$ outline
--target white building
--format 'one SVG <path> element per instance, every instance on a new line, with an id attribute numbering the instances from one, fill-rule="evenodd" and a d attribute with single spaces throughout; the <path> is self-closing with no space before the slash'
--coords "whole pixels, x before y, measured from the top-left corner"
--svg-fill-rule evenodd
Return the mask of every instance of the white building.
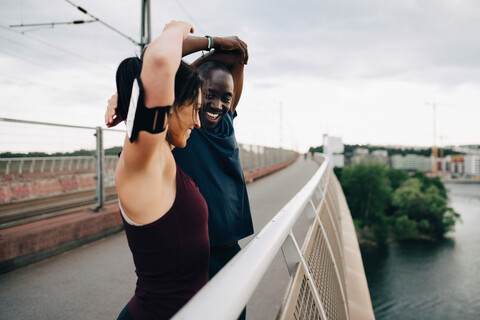
<path id="1" fill-rule="evenodd" d="M 366 148 L 359 148 L 361 147 L 357 148 L 353 151 L 353 155 L 350 160 L 351 163 L 353 164 L 357 164 L 363 161 L 369 161 L 369 150 Z"/>
<path id="2" fill-rule="evenodd" d="M 469 154 L 471 155 L 465 155 L 464 158 L 464 171 L 465 175 L 467 178 L 472 177 L 476 177 L 480 176 L 480 155 L 475 155 Z"/>
<path id="3" fill-rule="evenodd" d="M 323 137 L 323 149 L 324 153 L 328 156 L 331 162 L 334 167 L 344 167 L 344 145 L 341 137 L 335 137 L 329 136 L 325 134 Z"/>
<path id="4" fill-rule="evenodd" d="M 384 164 L 388 164 L 389 162 L 388 151 L 386 150 L 373 150 L 371 154 L 371 158 L 375 159 Z"/>
<path id="5" fill-rule="evenodd" d="M 412 154 L 407 154 L 406 156 L 398 155 L 391 155 L 391 165 L 393 169 L 400 169 L 410 171 L 420 171 L 427 172 L 432 171 L 432 161 L 430 157 L 428 157 Z"/>
<path id="6" fill-rule="evenodd" d="M 464 175 L 464 156 L 462 155 L 449 155 L 442 159 L 442 172 L 447 175 L 449 175 L 452 177 L 459 177 Z"/>

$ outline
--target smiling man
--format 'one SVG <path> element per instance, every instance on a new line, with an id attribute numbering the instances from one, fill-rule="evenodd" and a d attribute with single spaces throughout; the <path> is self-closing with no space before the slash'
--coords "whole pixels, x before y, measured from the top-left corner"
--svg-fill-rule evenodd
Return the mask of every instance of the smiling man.
<path id="1" fill-rule="evenodd" d="M 208 223 L 210 242 L 210 258 L 209 275 L 210 279 L 240 251 L 239 240 L 253 234 L 253 225 L 246 186 L 240 161 L 239 150 L 234 131 L 233 120 L 237 114 L 236 110 L 243 88 L 243 71 L 248 58 L 245 45 L 245 51 L 212 52 L 200 58 L 192 64 L 198 67 L 200 75 L 205 81 L 203 92 L 202 107 L 199 113 L 201 127 L 193 130 L 186 148 L 175 148 L 172 152 L 178 165 L 194 180 L 207 203 L 209 214 Z M 238 319 L 246 319 L 246 309 L 245 308 Z"/>
<path id="2" fill-rule="evenodd" d="M 179 166 L 195 181 L 206 201 L 209 209 L 209 232 L 211 248 L 210 271 L 210 279 L 240 250 L 239 240 L 253 233 L 253 227 L 247 191 L 239 156 L 239 150 L 234 131 L 233 120 L 237 114 L 236 110 L 243 88 L 243 72 L 244 66 L 247 61 L 244 55 L 239 51 L 220 52 L 216 51 L 203 56 L 193 63 L 198 69 L 205 82 L 203 91 L 202 108 L 199 113 L 201 123 L 201 127 L 193 130 L 187 147 L 182 149 L 177 148 L 172 151 Z"/>

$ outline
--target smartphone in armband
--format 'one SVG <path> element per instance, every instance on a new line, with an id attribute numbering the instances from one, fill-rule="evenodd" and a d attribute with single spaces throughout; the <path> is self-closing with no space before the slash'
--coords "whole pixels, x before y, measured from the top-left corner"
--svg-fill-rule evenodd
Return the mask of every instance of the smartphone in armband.
<path id="1" fill-rule="evenodd" d="M 164 132 L 168 123 L 168 120 L 170 114 L 171 106 L 163 106 L 151 108 L 146 108 L 144 102 L 144 92 L 143 87 L 139 78 L 136 78 L 133 83 L 127 118 L 126 120 L 127 132 L 130 142 L 134 142 L 137 138 L 140 131 L 146 131 L 153 134 Z M 164 120 L 166 116 L 167 120 Z"/>

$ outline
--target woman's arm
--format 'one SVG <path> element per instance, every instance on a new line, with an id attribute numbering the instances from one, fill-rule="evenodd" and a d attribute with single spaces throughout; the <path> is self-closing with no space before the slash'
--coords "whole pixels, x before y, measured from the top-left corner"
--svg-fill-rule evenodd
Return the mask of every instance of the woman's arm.
<path id="1" fill-rule="evenodd" d="M 144 55 L 140 78 L 142 81 L 145 91 L 145 107 L 150 108 L 157 106 L 164 106 L 173 104 L 174 100 L 174 82 L 176 72 L 180 64 L 181 58 L 183 41 L 193 29 L 191 25 L 185 22 L 177 21 L 173 21 L 166 25 L 161 36 L 154 41 L 148 46 Z"/>
<path id="2" fill-rule="evenodd" d="M 175 96 L 174 91 L 175 76 L 181 60 L 182 43 L 190 31 L 193 30 L 190 24 L 183 22 L 173 21 L 166 25 L 161 36 L 154 40 L 148 47 L 145 53 L 141 71 L 140 78 L 144 91 L 144 103 L 146 108 L 151 108 L 159 106 L 168 106 L 173 104 Z M 166 130 L 157 134 L 151 134 L 145 131 L 140 131 L 137 140 L 132 143 L 125 139 L 123 155 L 126 167 L 133 171 L 141 170 L 150 164 L 152 160 L 156 162 L 158 160 L 154 155 L 159 153 L 159 146 L 166 138 Z"/>

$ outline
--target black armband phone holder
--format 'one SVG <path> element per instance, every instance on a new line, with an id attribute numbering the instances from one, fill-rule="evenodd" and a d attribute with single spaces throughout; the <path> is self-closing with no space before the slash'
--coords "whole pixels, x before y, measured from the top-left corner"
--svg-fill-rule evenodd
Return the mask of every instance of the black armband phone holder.
<path id="1" fill-rule="evenodd" d="M 130 142 L 134 142 L 137 138 L 140 131 L 146 131 L 153 134 L 164 132 L 168 123 L 168 118 L 170 114 L 171 106 L 165 106 L 150 108 L 146 108 L 144 101 L 144 92 L 143 87 L 139 78 L 136 78 L 133 83 L 129 107 L 126 122 L 127 132 Z"/>

